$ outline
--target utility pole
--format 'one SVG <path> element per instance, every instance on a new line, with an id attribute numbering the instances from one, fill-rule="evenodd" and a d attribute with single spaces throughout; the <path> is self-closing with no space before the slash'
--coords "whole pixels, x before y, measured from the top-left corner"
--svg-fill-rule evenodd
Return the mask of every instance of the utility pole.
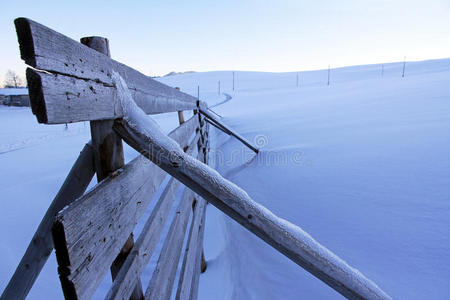
<path id="1" fill-rule="evenodd" d="M 328 67 L 328 79 L 327 84 L 329 87 L 330 83 L 330 64 Z"/>
<path id="2" fill-rule="evenodd" d="M 405 55 L 403 65 L 402 78 L 405 76 L 405 69 L 406 61 L 406 57 Z"/>
<path id="3" fill-rule="evenodd" d="M 220 79 L 218 82 L 218 95 L 220 95 L 220 88 L 221 90 L 220 83 Z"/>
<path id="4" fill-rule="evenodd" d="M 235 73 L 233 70 L 232 75 L 233 78 L 232 83 L 232 89 L 234 92 L 235 88 Z"/>

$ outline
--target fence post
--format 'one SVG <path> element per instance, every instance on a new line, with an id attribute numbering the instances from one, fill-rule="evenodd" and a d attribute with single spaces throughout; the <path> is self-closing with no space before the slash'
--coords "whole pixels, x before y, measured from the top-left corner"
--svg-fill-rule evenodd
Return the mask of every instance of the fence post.
<path id="1" fill-rule="evenodd" d="M 405 75 L 406 58 L 406 55 L 404 58 L 403 64 L 402 77 L 403 79 Z"/>
<path id="2" fill-rule="evenodd" d="M 232 75 L 233 79 L 232 80 L 232 89 L 234 92 L 235 88 L 235 73 L 233 70 Z"/>
<path id="3" fill-rule="evenodd" d="M 206 150 L 204 147 L 207 143 L 206 138 L 207 138 L 205 133 L 202 129 L 202 124 L 203 126 L 202 119 L 202 115 L 200 112 L 200 101 L 198 100 L 197 102 L 198 114 L 200 130 L 199 148 L 199 152 L 202 151 L 202 159 L 201 159 L 205 164 L 206 162 Z M 207 266 L 206 260 L 205 262 L 204 251 L 203 247 L 202 245 L 201 260 L 201 273 L 205 273 Z M 206 128 L 206 123 L 205 125 L 205 130 Z"/>
<path id="4" fill-rule="evenodd" d="M 124 157 L 122 141 L 120 137 L 116 134 L 112 128 L 115 120 L 90 121 L 92 143 L 94 155 L 94 163 L 97 175 L 98 182 L 109 176 L 109 174 L 124 166 Z M 81 43 L 101 53 L 111 57 L 108 39 L 102 37 L 94 36 L 81 38 Z M 132 248 L 134 244 L 133 234 L 131 234 L 110 269 L 113 281 L 117 275 L 121 267 Z M 143 299 L 143 295 L 141 283 L 139 278 L 137 278 L 135 288 L 130 299 L 137 300 Z"/>
<path id="5" fill-rule="evenodd" d="M 180 125 L 184 123 L 185 121 L 183 111 L 178 111 L 178 115 L 179 123 Z M 180 91 L 180 88 L 179 87 L 175 87 L 176 90 Z"/>
<path id="6" fill-rule="evenodd" d="M 327 84 L 329 87 L 330 83 L 330 64 L 328 67 L 328 77 Z"/>

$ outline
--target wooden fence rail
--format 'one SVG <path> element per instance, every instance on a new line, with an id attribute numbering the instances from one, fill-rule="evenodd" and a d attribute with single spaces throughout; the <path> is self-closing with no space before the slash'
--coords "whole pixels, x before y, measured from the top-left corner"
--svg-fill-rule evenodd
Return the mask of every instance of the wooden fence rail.
<path id="1" fill-rule="evenodd" d="M 258 149 L 207 112 L 207 105 L 193 97 L 156 81 L 125 65 L 111 59 L 108 39 L 98 37 L 82 38 L 81 44 L 30 19 L 20 18 L 15 21 L 22 58 L 32 67 L 26 70 L 32 110 L 40 123 L 55 124 L 83 121 L 90 121 L 92 142 L 85 147 L 45 216 L 16 271 L 0 299 L 24 299 L 28 293 L 52 250 L 52 240 L 55 248 L 61 285 L 66 299 L 90 299 L 106 275 L 110 270 L 113 281 L 105 299 L 169 299 L 174 292 L 176 299 L 197 299 L 200 272 L 206 269 L 203 252 L 203 241 L 207 201 L 344 296 L 353 299 L 390 299 L 379 287 L 314 240 L 299 228 L 279 218 L 255 202 L 241 189 L 225 179 L 208 166 L 210 145 L 209 132 L 211 124 L 238 139 L 258 154 Z M 180 125 L 167 135 L 162 134 L 149 115 L 164 112 L 178 112 Z M 148 286 L 143 288 L 139 278 L 154 254 L 159 256 Z M 122 139 L 142 154 L 124 165 Z M 95 171 L 99 183 L 88 192 L 84 193 Z M 145 225 L 134 243 L 133 231 L 140 221 Z M 183 110 L 194 110 L 194 116 L 185 122 Z M 159 253 L 154 253 L 158 242 L 163 246 Z M 148 206 L 153 200 L 156 205 Z"/>
<path id="2" fill-rule="evenodd" d="M 112 83 L 111 75 L 112 71 L 118 72 L 126 81 L 136 101 L 147 114 L 151 114 L 192 109 L 196 108 L 196 98 L 160 83 L 123 64 L 110 59 L 109 57 L 29 19 L 20 18 L 15 21 L 19 41 L 22 59 L 29 65 L 36 69 L 46 71 L 42 72 L 31 69 L 27 69 L 27 79 L 30 91 L 31 106 L 39 122 L 48 124 L 121 118 L 122 114 L 115 95 L 115 89 Z"/>
<path id="3" fill-rule="evenodd" d="M 125 77 L 134 96 L 142 100 L 142 107 L 149 114 L 174 111 L 178 111 L 183 120 L 182 124 L 169 134 L 189 154 L 201 153 L 205 155 L 208 127 L 198 112 L 197 99 L 160 83 L 110 58 L 108 41 L 100 37 L 83 38 L 79 43 L 31 20 L 20 18 L 15 21 L 22 58 L 35 69 L 27 69 L 27 78 L 30 89 L 32 109 L 39 122 L 49 124 L 75 122 L 83 120 L 91 121 L 92 142 L 83 150 L 60 191 L 47 212 L 16 271 L 0 299 L 25 299 L 33 284 L 55 245 L 62 288 L 67 299 L 89 299 L 111 266 L 113 284 L 107 296 L 108 299 L 139 299 L 144 296 L 140 286 L 140 273 L 146 265 L 156 245 L 174 202 L 180 183 L 172 178 L 164 190 L 135 245 L 131 232 L 168 174 L 155 165 L 139 157 L 124 166 L 122 141 L 112 129 L 114 119 L 123 116 L 117 101 L 116 91 L 111 80 L 112 71 L 119 72 Z M 100 183 L 87 194 L 82 195 L 95 172 Z M 196 114 L 185 123 L 182 110 L 194 109 Z M 189 220 L 190 211 L 182 215 L 183 220 Z M 192 202 L 195 198 L 190 192 L 185 195 Z M 196 243 L 201 246 L 202 240 L 198 237 Z M 167 242 L 167 247 L 172 248 L 172 242 Z M 175 266 L 182 261 L 173 261 Z M 53 239 L 50 230 L 53 225 Z"/>
<path id="4" fill-rule="evenodd" d="M 125 113 L 125 118 L 115 121 L 114 128 L 119 135 L 131 146 L 198 194 L 212 204 L 290 259 L 346 297 L 352 299 L 391 299 L 378 286 L 327 249 L 298 227 L 276 216 L 271 212 L 251 199 L 246 192 L 227 180 L 206 165 L 199 164 L 198 161 L 184 154 L 176 143 L 164 136 L 152 122 L 145 118 L 145 114 L 134 102 L 123 80 L 120 77 L 116 84 L 119 94 L 123 97 L 122 101 Z M 174 166 L 173 161 L 174 155 L 179 163 Z"/>

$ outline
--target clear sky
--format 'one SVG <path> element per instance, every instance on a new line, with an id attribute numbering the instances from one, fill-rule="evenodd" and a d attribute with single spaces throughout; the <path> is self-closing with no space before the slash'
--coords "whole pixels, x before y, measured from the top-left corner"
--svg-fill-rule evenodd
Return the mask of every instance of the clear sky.
<path id="1" fill-rule="evenodd" d="M 25 67 L 20 58 L 13 20 L 20 16 L 28 17 L 76 40 L 83 36 L 96 35 L 104 36 L 110 39 L 112 57 L 117 60 L 133 67 L 148 75 L 159 75 L 174 71 L 246 70 L 279 72 L 326 68 L 329 64 L 333 67 L 349 65 L 401 61 L 405 55 L 408 61 L 450 57 L 450 0 L 400 0 L 396 1 L 382 0 L 342 0 L 338 1 L 310 0 L 247 1 L 243 0 L 211 1 L 114 1 L 86 0 L 70 1 L 44 1 L 0 0 L 0 79 L 2 84 L 4 75 L 9 68 L 23 75 Z"/>

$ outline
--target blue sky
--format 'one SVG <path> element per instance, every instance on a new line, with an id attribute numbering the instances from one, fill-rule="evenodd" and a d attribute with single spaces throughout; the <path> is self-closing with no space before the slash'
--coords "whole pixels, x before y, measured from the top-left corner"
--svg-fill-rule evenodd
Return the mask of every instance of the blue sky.
<path id="1" fill-rule="evenodd" d="M 13 21 L 17 17 L 22 16 L 30 18 L 77 40 L 82 36 L 97 35 L 108 37 L 110 41 L 112 57 L 139 70 L 148 75 L 159 75 L 174 71 L 246 70 L 279 72 L 326 68 L 329 64 L 333 67 L 350 65 L 400 61 L 406 56 L 408 60 L 417 60 L 450 57 L 450 1 L 436 0 L 421 1 L 355 0 L 327 1 L 235 1 L 83 1 L 12 1 L 2 0 L 0 6 L 0 79 L 3 84 L 3 76 L 9 68 L 23 75 L 25 67 L 20 59 Z"/>

